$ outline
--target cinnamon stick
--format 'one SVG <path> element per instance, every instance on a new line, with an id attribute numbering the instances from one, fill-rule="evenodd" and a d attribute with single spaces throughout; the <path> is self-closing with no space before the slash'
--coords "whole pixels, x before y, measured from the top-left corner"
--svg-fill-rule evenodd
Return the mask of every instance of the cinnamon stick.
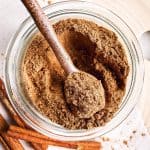
<path id="1" fill-rule="evenodd" d="M 63 147 L 70 148 L 77 148 L 77 146 L 75 145 L 70 144 L 66 142 L 67 143 L 60 141 L 62 142 L 56 142 L 54 141 L 41 139 L 37 137 L 31 136 L 25 134 L 25 135 L 21 133 L 10 131 L 8 131 L 7 134 L 8 136 L 18 139 L 20 139 L 31 142 L 35 142 L 41 144 L 45 144 L 50 145 Z"/>
<path id="2" fill-rule="evenodd" d="M 93 148 L 94 147 L 84 146 L 86 145 L 82 146 L 84 145 L 79 145 L 77 149 L 78 150 L 93 150 Z M 100 150 L 98 147 L 96 150 Z M 95 147 L 94 149 L 95 150 Z"/>
<path id="3" fill-rule="evenodd" d="M 0 99 L 2 103 L 3 103 L 5 107 L 8 111 L 11 116 L 12 120 L 13 118 L 17 124 L 22 127 L 25 127 L 25 125 L 21 118 L 19 117 L 12 107 L 8 99 L 8 96 L 7 96 L 5 88 L 2 80 L 0 78 Z"/>
<path id="4" fill-rule="evenodd" d="M 23 135 L 27 135 L 36 137 L 42 139 L 47 140 L 51 139 L 49 140 L 57 141 L 46 136 L 32 130 L 22 128 L 14 125 L 10 125 L 9 128 L 8 132 L 9 131 L 14 131 L 12 132 L 22 133 Z"/>
<path id="5" fill-rule="evenodd" d="M 98 150 L 99 150 L 101 146 L 100 143 L 92 141 L 87 141 L 71 142 L 61 141 L 49 138 L 49 137 L 42 135 L 41 134 L 34 131 L 25 129 L 15 126 L 11 125 L 7 131 L 7 134 L 12 137 L 17 139 L 21 139 L 31 142 L 35 141 L 33 142 L 37 143 L 51 145 L 55 146 L 59 146 L 69 148 L 75 148 L 75 149 L 79 147 L 83 147 L 84 148 L 86 147 L 91 150 L 91 149 Z"/>
<path id="6" fill-rule="evenodd" d="M 0 142 L 4 148 L 6 150 L 10 150 L 9 146 L 7 144 L 2 136 L 0 134 Z"/>
<path id="7" fill-rule="evenodd" d="M 4 118 L 3 118 L 1 114 L 0 115 L 0 134 L 1 136 L 7 144 L 10 149 L 13 150 L 17 150 L 15 149 L 19 150 L 23 150 L 23 148 L 21 144 L 18 140 L 8 136 L 8 135 L 3 132 L 8 128 L 8 125 Z"/>
<path id="8" fill-rule="evenodd" d="M 31 142 L 30 141 L 31 146 L 36 150 L 47 150 L 48 146 L 47 144 L 44 148 L 43 143 L 42 145 L 37 143 Z"/>
<path id="9" fill-rule="evenodd" d="M 9 101 L 8 96 L 7 96 L 5 88 L 2 80 L 0 78 L 0 99 L 3 104 L 8 111 L 11 117 L 20 127 L 27 128 L 27 126 L 23 121 L 14 110 L 12 106 Z M 35 150 L 46 150 L 48 146 L 46 147 L 41 147 L 43 146 L 36 143 L 30 143 Z"/>
<path id="10" fill-rule="evenodd" d="M 48 145 L 44 144 L 41 145 L 43 150 L 48 148 Z"/>

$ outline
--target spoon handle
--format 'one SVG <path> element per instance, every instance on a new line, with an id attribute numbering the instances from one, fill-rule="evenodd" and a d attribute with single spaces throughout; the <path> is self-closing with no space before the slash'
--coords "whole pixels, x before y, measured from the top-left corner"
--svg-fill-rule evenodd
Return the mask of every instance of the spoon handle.
<path id="1" fill-rule="evenodd" d="M 64 48 L 59 41 L 55 32 L 52 26 L 51 26 L 48 18 L 44 13 L 42 9 L 36 0 L 21 0 L 31 15 L 40 31 L 43 35 L 53 50 L 58 60 L 63 68 L 67 74 L 69 74 L 73 72 L 77 72 L 78 70 L 74 65 L 70 57 Z"/>

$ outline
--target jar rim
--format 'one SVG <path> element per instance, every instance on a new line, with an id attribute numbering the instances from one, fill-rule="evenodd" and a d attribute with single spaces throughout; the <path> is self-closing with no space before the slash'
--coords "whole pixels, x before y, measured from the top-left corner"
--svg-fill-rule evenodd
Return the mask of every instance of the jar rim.
<path id="1" fill-rule="evenodd" d="M 113 121 L 113 123 L 108 122 L 104 127 L 98 127 L 93 129 L 87 130 L 69 130 L 62 128 L 58 125 L 54 123 L 47 123 L 48 119 L 43 117 L 41 114 L 37 114 L 35 110 L 21 99 L 17 99 L 22 97 L 17 95 L 22 95 L 18 91 L 16 84 L 16 74 L 15 70 L 17 66 L 15 65 L 16 61 L 14 47 L 18 48 L 19 41 L 22 37 L 24 32 L 23 31 L 24 28 L 31 28 L 31 23 L 33 29 L 35 26 L 30 16 L 23 22 L 18 30 L 11 40 L 8 46 L 7 51 L 4 72 L 5 87 L 12 105 L 23 120 L 30 126 L 34 129 L 50 137 L 63 140 L 85 140 L 99 136 L 104 134 L 110 131 L 120 124 L 130 113 L 133 109 L 140 95 L 142 88 L 144 79 L 144 75 L 143 58 L 141 50 L 135 35 L 127 24 L 118 16 L 112 11 L 101 6 L 96 5 L 90 2 L 82 1 L 66 1 L 62 2 L 58 2 L 44 8 L 45 13 L 51 17 L 55 15 L 57 10 L 57 13 L 63 13 L 75 10 L 76 13 L 86 12 L 93 15 L 97 16 L 102 19 L 108 19 L 96 12 L 97 8 L 100 12 L 106 12 L 115 18 L 120 21 L 119 23 L 123 25 L 130 34 L 127 38 L 118 27 L 116 27 L 120 33 L 127 42 L 128 47 L 131 51 L 133 67 L 134 74 L 133 78 L 134 82 L 132 82 L 132 88 L 128 97 L 128 100 L 124 100 L 124 102 L 115 116 L 111 121 Z M 111 25 L 114 23 L 109 21 Z M 70 9 L 70 5 L 72 6 Z"/>

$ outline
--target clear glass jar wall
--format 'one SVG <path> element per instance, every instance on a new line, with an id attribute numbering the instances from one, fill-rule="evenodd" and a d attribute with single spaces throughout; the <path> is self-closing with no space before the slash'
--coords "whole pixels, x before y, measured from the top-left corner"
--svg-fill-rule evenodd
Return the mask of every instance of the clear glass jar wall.
<path id="1" fill-rule="evenodd" d="M 88 2 L 78 1 L 70 1 L 64 2 L 56 3 L 44 8 L 45 13 L 47 14 L 52 24 L 60 20 L 70 18 L 78 18 L 83 19 L 90 20 L 113 31 L 118 35 L 119 39 L 122 43 L 124 45 L 130 66 L 130 72 L 127 85 L 126 93 L 123 100 L 119 110 L 111 121 L 104 126 L 96 128 L 89 130 L 69 130 L 62 127 L 50 121 L 50 120 L 43 116 L 36 110 L 32 107 L 24 95 L 20 83 L 20 64 L 22 59 L 25 52 L 25 49 L 30 40 L 33 36 L 38 31 L 34 23 L 30 17 L 25 20 L 21 25 L 17 32 L 13 37 L 8 46 L 4 72 L 5 78 L 5 83 L 6 89 L 12 104 L 15 109 L 24 121 L 30 126 L 34 129 L 48 136 L 61 140 L 83 140 L 93 138 L 104 134 L 112 130 L 120 124 L 130 113 L 134 107 L 136 103 L 139 98 L 143 83 L 144 72 L 143 65 L 143 61 L 142 54 L 140 49 L 139 44 L 134 34 L 127 24 L 120 18 L 110 10 L 94 4 Z"/>

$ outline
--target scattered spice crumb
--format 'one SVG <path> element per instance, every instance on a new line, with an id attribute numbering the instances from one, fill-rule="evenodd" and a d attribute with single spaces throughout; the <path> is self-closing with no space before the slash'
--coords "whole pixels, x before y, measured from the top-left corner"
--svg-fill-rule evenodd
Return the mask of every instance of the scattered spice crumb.
<path id="1" fill-rule="evenodd" d="M 4 53 L 0 53 L 1 56 L 4 56 Z"/>
<path id="2" fill-rule="evenodd" d="M 128 146 L 128 141 L 124 140 L 123 143 L 124 144 L 127 146 Z"/>
<path id="3" fill-rule="evenodd" d="M 135 130 L 131 133 L 135 134 L 137 131 Z"/>
<path id="4" fill-rule="evenodd" d="M 132 140 L 133 136 L 128 137 L 131 139 L 129 140 Z"/>
<path id="5" fill-rule="evenodd" d="M 51 4 L 53 2 L 50 0 L 48 0 L 48 4 Z"/>
<path id="6" fill-rule="evenodd" d="M 106 137 L 102 137 L 102 139 L 105 143 L 106 142 L 110 141 L 110 138 Z"/>
<path id="7" fill-rule="evenodd" d="M 141 133 L 141 136 L 145 136 L 146 134 L 145 133 Z"/>

